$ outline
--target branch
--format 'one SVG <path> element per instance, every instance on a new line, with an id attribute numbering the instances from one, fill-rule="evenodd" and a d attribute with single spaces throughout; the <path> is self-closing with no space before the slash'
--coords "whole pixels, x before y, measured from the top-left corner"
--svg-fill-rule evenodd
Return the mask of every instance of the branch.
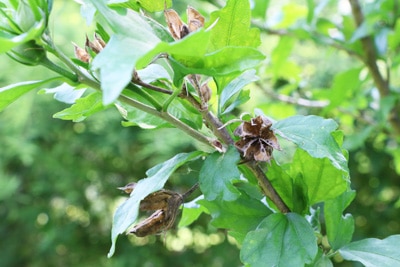
<path id="1" fill-rule="evenodd" d="M 334 48 L 344 51 L 351 56 L 355 57 L 361 60 L 362 60 L 362 56 L 356 52 L 344 46 L 343 43 L 338 40 L 331 38 L 327 36 L 314 31 L 310 31 L 309 33 L 317 40 L 321 41 L 323 44 L 328 45 Z M 267 27 L 263 24 L 260 23 L 256 21 L 252 21 L 252 24 L 261 30 L 271 35 L 285 36 L 296 37 L 295 33 L 292 32 L 284 29 L 272 29 Z"/>
<path id="2" fill-rule="evenodd" d="M 268 178 L 259 166 L 253 161 L 249 162 L 247 162 L 246 165 L 253 173 L 256 177 L 264 193 L 277 207 L 282 213 L 286 213 L 290 212 L 290 210 L 276 191 L 272 185 Z"/>
<path id="3" fill-rule="evenodd" d="M 381 96 L 385 96 L 389 94 L 389 90 L 388 81 L 384 79 L 378 67 L 377 62 L 377 56 L 375 46 L 373 40 L 371 36 L 367 36 L 360 39 L 364 52 L 364 56 L 363 60 L 368 68 L 376 86 L 380 92 Z M 349 0 L 351 6 L 354 19 L 357 27 L 359 27 L 363 24 L 364 20 L 364 16 L 362 12 L 361 7 L 358 0 Z"/>
<path id="4" fill-rule="evenodd" d="M 270 96 L 271 97 L 287 103 L 294 104 L 301 106 L 315 108 L 323 108 L 329 105 L 330 102 L 327 100 L 320 100 L 322 101 L 315 100 L 311 100 L 303 98 L 297 97 L 293 97 L 276 93 L 270 90 L 265 89 L 262 85 L 261 82 L 256 82 L 255 84 L 264 92 Z"/>
<path id="5" fill-rule="evenodd" d="M 390 94 L 389 81 L 389 77 L 385 80 L 378 67 L 377 62 L 378 57 L 377 56 L 375 47 L 374 42 L 371 36 L 367 36 L 360 39 L 364 52 L 364 62 L 368 69 L 371 75 L 375 85 L 380 93 L 381 97 L 387 96 Z M 360 4 L 358 0 L 349 0 L 351 6 L 354 19 L 357 27 L 360 27 L 364 21 L 364 16 L 362 12 Z M 389 119 L 390 123 L 397 134 L 400 134 L 400 106 L 399 101 L 391 111 Z"/>
<path id="6" fill-rule="evenodd" d="M 203 110 L 200 103 L 188 92 L 184 86 L 182 92 L 181 97 L 187 99 L 194 107 L 200 111 L 207 126 L 214 134 L 216 136 L 226 144 L 229 145 L 234 145 L 234 141 L 224 126 L 223 128 L 223 124 L 214 114 L 207 110 Z M 276 191 L 273 187 L 271 183 L 266 175 L 262 170 L 256 163 L 255 161 L 245 163 L 245 164 L 257 178 L 259 185 L 264 193 L 276 206 L 280 212 L 284 213 L 288 213 L 290 210 Z"/>

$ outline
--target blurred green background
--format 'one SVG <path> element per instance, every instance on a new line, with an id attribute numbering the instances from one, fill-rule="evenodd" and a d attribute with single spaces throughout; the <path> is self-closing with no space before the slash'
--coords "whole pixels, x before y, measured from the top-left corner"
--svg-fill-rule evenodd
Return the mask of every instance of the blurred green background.
<path id="1" fill-rule="evenodd" d="M 235 242 L 222 231 L 208 225 L 208 216 L 204 215 L 190 228 L 175 229 L 162 236 L 141 238 L 122 236 L 118 239 L 116 254 L 110 259 L 105 258 L 110 246 L 110 235 L 112 216 L 116 207 L 126 196 L 115 188 L 144 177 L 146 170 L 180 152 L 192 151 L 196 148 L 192 140 L 172 129 L 146 130 L 122 127 L 120 114 L 113 108 L 99 113 L 82 122 L 75 123 L 53 119 L 52 115 L 68 106 L 56 101 L 49 95 L 36 95 L 37 91 L 24 96 L 0 114 L 0 266 L 213 266 L 240 266 L 239 255 Z M 354 112 L 354 105 L 365 106 L 364 111 L 369 114 L 375 111 L 367 106 L 374 100 L 370 91 L 362 91 L 336 108 L 324 113 L 319 108 L 303 107 L 276 99 L 276 93 L 305 96 L 329 94 L 324 88 L 330 88 L 336 75 L 358 64 L 346 54 L 339 53 L 333 48 L 317 46 L 311 41 L 300 41 L 295 43 L 290 60 L 293 64 L 288 75 L 280 80 L 267 78 L 268 68 L 259 72 L 267 90 L 250 87 L 252 99 L 243 109 L 250 112 L 256 107 L 262 109 L 264 113 L 277 119 L 296 114 L 316 114 L 336 119 L 345 133 L 346 147 L 350 150 L 349 161 L 353 189 L 357 189 L 357 197 L 348 210 L 355 218 L 356 227 L 354 240 L 369 237 L 383 238 L 389 235 L 400 233 L 400 177 L 400 155 L 397 138 L 390 138 L 385 131 L 368 130 L 363 123 L 366 114 Z M 86 34 L 91 35 L 93 31 L 80 16 L 78 4 L 72 1 L 56 1 L 50 25 L 55 41 L 69 56 L 73 57 L 73 42 L 83 46 Z M 32 68 L 15 63 L 5 55 L 0 55 L 0 87 L 16 82 L 40 79 L 54 74 L 41 67 Z M 195 162 L 189 166 L 179 169 L 168 184 L 168 188 L 183 192 L 196 182 L 196 174 L 199 168 Z M 261 49 L 269 57 L 279 44 L 279 36 L 264 35 Z M 206 1 L 188 1 L 205 15 L 215 8 Z M 175 1 L 174 8 L 182 12 L 186 6 L 185 1 Z M 279 9 L 283 3 L 271 0 L 270 10 Z M 341 266 L 353 266 L 348 262 Z M 304 1 L 283 1 L 301 3 Z M 301 86 L 306 81 L 308 86 Z"/>

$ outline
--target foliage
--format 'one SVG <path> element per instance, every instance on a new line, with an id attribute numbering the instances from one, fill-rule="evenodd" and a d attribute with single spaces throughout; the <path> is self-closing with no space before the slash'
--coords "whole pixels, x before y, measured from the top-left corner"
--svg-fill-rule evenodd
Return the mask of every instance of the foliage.
<path id="1" fill-rule="evenodd" d="M 178 18 L 167 16 L 168 28 L 177 31 L 181 36 L 171 38 L 162 20 L 157 21 L 157 12 L 171 7 L 172 2 L 158 1 L 83 1 L 81 13 L 88 23 L 96 23 L 96 34 L 93 40 L 86 39 L 85 50 L 75 46 L 75 59 L 68 57 L 54 41 L 48 25 L 53 1 L 34 0 L 30 1 L 1 1 L 0 51 L 20 63 L 31 66 L 41 65 L 55 72 L 58 76 L 13 84 L 0 88 L 0 111 L 23 95 L 45 85 L 53 88 L 40 90 L 41 94 L 54 94 L 54 98 L 71 106 L 55 113 L 53 117 L 78 123 L 105 114 L 115 107 L 123 119 L 123 126 L 138 126 L 149 132 L 149 128 L 172 128 L 185 134 L 196 142 L 188 146 L 193 152 L 166 150 L 172 154 L 146 172 L 146 178 L 140 180 L 128 199 L 117 207 L 113 218 L 110 257 L 114 254 L 118 235 L 129 231 L 140 219 L 141 201 L 150 194 L 161 190 L 179 168 L 197 163 L 198 177 L 193 177 L 193 183 L 199 182 L 201 196 L 183 205 L 182 225 L 188 225 L 201 218 L 202 213 L 211 214 L 211 226 L 227 230 L 240 246 L 240 261 L 250 266 L 332 266 L 332 260 L 358 261 L 369 267 L 378 261 L 384 266 L 392 266 L 400 261 L 400 256 L 395 250 L 400 235 L 393 235 L 381 240 L 372 238 L 352 242 L 356 224 L 352 214 L 343 214 L 357 195 L 350 181 L 353 166 L 348 167 L 349 159 L 365 156 L 364 143 L 372 145 L 391 157 L 396 171 L 400 173 L 398 148 L 400 129 L 399 85 L 392 77 L 398 74 L 399 21 L 398 4 L 392 0 L 381 0 L 361 5 L 357 0 L 349 0 L 348 13 L 340 11 L 334 1 L 308 1 L 305 6 L 291 2 L 281 7 L 279 16 L 274 16 L 270 8 L 272 1 L 262 1 L 230 0 L 210 14 L 203 25 L 200 12 L 188 9 L 186 25 Z M 311 77 L 321 75 L 318 69 L 301 68 L 302 61 L 291 56 L 293 51 L 304 48 L 301 41 L 311 46 L 328 46 L 360 61 L 341 66 L 335 75 L 314 82 Z M 67 207 L 78 211 L 70 214 L 82 214 L 75 220 L 83 225 L 89 219 L 84 210 L 94 204 L 86 203 L 79 194 L 80 183 L 91 183 L 70 176 L 62 180 L 78 180 L 76 189 L 64 188 L 58 184 L 45 191 L 72 194 L 76 203 Z M 249 118 L 237 113 L 249 110 L 271 123 L 256 134 L 238 123 Z M 270 145 L 278 135 L 282 151 L 274 151 L 274 158 L 266 163 L 256 157 L 250 159 L 235 149 L 241 141 L 242 152 L 271 154 L 276 145 Z M 5 183 L 9 192 L 16 191 L 21 180 L 10 176 Z M 233 139 L 238 126 L 254 139 Z M 91 161 L 93 154 L 78 147 L 72 148 L 87 161 Z M 378 171 L 360 161 L 360 165 L 380 179 Z M 134 145 L 136 140 L 117 138 L 117 142 Z M 102 187 L 108 184 L 96 175 L 93 181 Z M 256 94 L 267 94 L 269 98 L 266 105 Z M 272 49 L 260 45 L 271 40 L 276 44 Z M 161 138 L 166 145 L 175 138 L 167 136 Z M 4 169 L 5 178 L 13 169 L 11 164 Z M 152 220 L 150 226 L 169 223 Z M 156 154 L 158 150 L 151 146 L 148 153 Z M 108 161 L 105 151 L 100 162 Z M 108 206 L 112 199 L 106 199 L 102 205 Z M 44 214 L 38 222 L 49 220 Z M 168 202 L 160 211 L 167 212 Z M 296 104 L 296 108 L 287 107 L 288 103 Z M 130 158 L 120 158 L 120 162 L 127 162 Z M 20 161 L 28 160 L 19 153 Z M 327 116 L 337 119 L 325 119 L 320 116 Z M 254 142 L 265 142 L 257 147 Z"/>

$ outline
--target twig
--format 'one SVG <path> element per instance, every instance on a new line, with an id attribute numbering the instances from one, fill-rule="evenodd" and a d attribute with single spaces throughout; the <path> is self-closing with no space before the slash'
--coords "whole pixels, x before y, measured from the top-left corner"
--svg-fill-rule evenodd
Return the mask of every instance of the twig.
<path id="1" fill-rule="evenodd" d="M 188 191 L 187 191 L 183 194 L 181 195 L 183 200 L 184 200 L 194 192 L 199 187 L 199 183 L 194 184 Z"/>
<path id="2" fill-rule="evenodd" d="M 150 84 L 144 82 L 139 78 L 133 78 L 132 81 L 134 83 L 148 89 L 158 92 L 171 95 L 173 94 L 173 91 L 160 87 Z"/>

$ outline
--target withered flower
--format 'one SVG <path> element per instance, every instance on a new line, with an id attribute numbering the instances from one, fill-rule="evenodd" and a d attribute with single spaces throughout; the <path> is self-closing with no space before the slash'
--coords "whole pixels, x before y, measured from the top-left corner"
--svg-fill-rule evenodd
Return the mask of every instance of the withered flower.
<path id="1" fill-rule="evenodd" d="M 238 150 L 243 153 L 244 158 L 248 160 L 253 160 L 258 161 L 269 162 L 272 157 L 273 148 L 274 149 L 280 150 L 280 146 L 276 137 L 273 132 L 270 128 L 272 126 L 272 122 L 263 116 L 259 116 L 251 119 L 249 122 L 244 122 L 237 127 L 234 132 L 234 135 L 241 137 L 235 144 Z"/>

